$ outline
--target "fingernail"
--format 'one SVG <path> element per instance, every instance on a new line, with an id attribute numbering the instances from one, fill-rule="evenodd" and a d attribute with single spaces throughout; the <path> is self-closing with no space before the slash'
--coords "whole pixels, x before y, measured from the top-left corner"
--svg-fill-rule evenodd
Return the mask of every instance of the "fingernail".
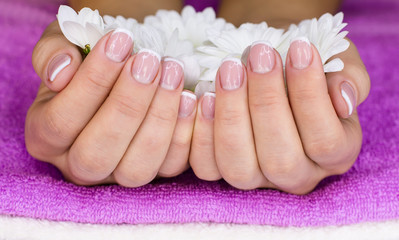
<path id="1" fill-rule="evenodd" d="M 160 87 L 170 90 L 175 90 L 180 84 L 181 80 L 183 76 L 183 70 L 184 66 L 183 63 L 173 58 L 166 58 L 163 60 L 162 73 L 160 83 Z"/>
<path id="2" fill-rule="evenodd" d="M 223 89 L 228 90 L 234 90 L 239 88 L 242 84 L 244 76 L 244 73 L 242 63 L 240 59 L 234 58 L 227 58 L 222 61 L 222 63 L 220 67 L 220 75 L 221 85 Z"/>
<path id="3" fill-rule="evenodd" d="M 201 108 L 203 117 L 207 119 L 212 120 L 214 119 L 215 105 L 215 97 L 216 97 L 215 93 L 207 92 L 203 95 L 203 98 Z"/>
<path id="4" fill-rule="evenodd" d="M 193 93 L 185 91 L 183 91 L 181 95 L 179 110 L 179 116 L 180 118 L 184 118 L 190 116 L 193 112 L 195 108 L 196 104 L 196 95 L 193 94 Z"/>
<path id="5" fill-rule="evenodd" d="M 48 77 L 51 82 L 55 80 L 56 76 L 66 67 L 71 63 L 71 58 L 69 55 L 65 54 L 61 54 L 57 56 L 50 62 L 48 70 Z"/>
<path id="6" fill-rule="evenodd" d="M 137 54 L 133 64 L 132 71 L 133 76 L 135 80 L 141 83 L 148 84 L 152 82 L 157 74 L 160 63 L 160 59 L 161 59 L 160 55 L 153 51 L 148 49 L 141 49 Z"/>
<path id="7" fill-rule="evenodd" d="M 352 86 L 347 82 L 343 82 L 341 85 L 341 94 L 345 101 L 348 107 L 348 116 L 350 116 L 353 112 L 356 106 L 356 99 L 354 90 Z"/>
<path id="8" fill-rule="evenodd" d="M 106 45 L 106 54 L 109 59 L 115 62 L 121 62 L 125 60 L 127 58 L 130 53 L 133 46 L 133 35 L 130 31 L 123 29 L 116 29 L 112 34 L 109 39 Z"/>
<path id="9" fill-rule="evenodd" d="M 274 68 L 275 64 L 275 57 L 274 50 L 270 43 L 269 42 L 261 41 L 257 41 L 259 42 L 254 42 L 251 47 L 249 57 L 249 66 L 252 71 L 253 72 L 261 74 L 264 74 L 269 72 Z"/>
<path id="10" fill-rule="evenodd" d="M 310 64 L 312 60 L 312 51 L 309 40 L 305 37 L 299 37 L 293 39 L 290 46 L 289 53 L 290 58 L 292 66 L 297 69 L 299 70 L 307 68 Z"/>

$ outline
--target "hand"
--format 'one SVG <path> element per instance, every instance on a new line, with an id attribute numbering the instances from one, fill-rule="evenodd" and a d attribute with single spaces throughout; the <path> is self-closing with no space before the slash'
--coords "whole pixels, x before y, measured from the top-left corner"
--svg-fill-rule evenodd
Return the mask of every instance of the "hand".
<path id="1" fill-rule="evenodd" d="M 66 178 L 76 184 L 89 185 L 115 182 L 128 187 L 137 187 L 147 183 L 157 176 L 175 176 L 189 167 L 187 162 L 195 114 L 196 99 L 194 95 L 187 91 L 182 93 L 183 83 L 183 70 L 179 62 L 171 58 L 161 59 L 151 51 L 142 51 L 132 57 L 133 40 L 126 32 L 117 30 L 104 36 L 83 61 L 78 49 L 64 38 L 56 21 L 49 26 L 34 49 L 32 61 L 35 69 L 42 81 L 37 97 L 30 108 L 26 118 L 25 136 L 27 149 L 32 156 L 40 160 L 48 162 L 56 166 Z"/>
<path id="2" fill-rule="evenodd" d="M 223 62 L 216 77 L 216 102 L 213 94 L 206 94 L 200 99 L 193 136 L 190 164 L 197 176 L 206 180 L 216 180 L 222 177 L 233 186 L 241 189 L 272 188 L 296 194 L 304 194 L 314 189 L 321 180 L 330 175 L 342 174 L 350 168 L 358 156 L 362 141 L 362 133 L 355 107 L 365 100 L 369 92 L 370 81 L 366 70 L 353 43 L 348 50 L 338 55 L 344 61 L 345 67 L 342 72 L 324 74 L 320 57 L 315 47 L 303 41 L 295 41 L 290 47 L 285 70 L 286 78 L 286 87 L 284 83 L 282 61 L 277 51 L 265 44 L 261 43 L 251 46 L 246 67 L 239 61 L 229 60 Z"/>

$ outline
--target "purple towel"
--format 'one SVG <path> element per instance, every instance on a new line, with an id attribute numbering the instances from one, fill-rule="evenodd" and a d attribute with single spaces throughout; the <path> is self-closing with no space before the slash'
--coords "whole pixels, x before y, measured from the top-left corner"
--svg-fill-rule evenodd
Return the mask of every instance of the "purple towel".
<path id="1" fill-rule="evenodd" d="M 108 186 L 85 187 L 77 186 L 64 181 L 59 171 L 49 164 L 40 162 L 30 157 L 26 151 L 24 143 L 24 120 L 27 109 L 33 100 L 40 80 L 31 67 L 31 51 L 46 25 L 54 19 L 60 0 L 0 0 L 0 214 L 63 221 L 112 224 L 123 223 L 137 224 L 148 223 L 172 223 L 205 222 L 262 224 L 285 226 L 319 226 L 349 224 L 370 221 L 379 221 L 399 219 L 399 37 L 399 2 L 394 0 L 355 0 L 346 2 L 343 8 L 345 19 L 348 23 L 349 36 L 356 44 L 371 76 L 372 88 L 369 98 L 359 108 L 360 118 L 364 133 L 363 148 L 357 161 L 347 174 L 327 178 L 311 193 L 305 196 L 296 196 L 273 190 L 240 191 L 231 187 L 223 181 L 213 182 L 206 182 L 199 180 L 189 171 L 176 178 L 159 180 L 140 188 L 130 189 L 114 185 Z"/>

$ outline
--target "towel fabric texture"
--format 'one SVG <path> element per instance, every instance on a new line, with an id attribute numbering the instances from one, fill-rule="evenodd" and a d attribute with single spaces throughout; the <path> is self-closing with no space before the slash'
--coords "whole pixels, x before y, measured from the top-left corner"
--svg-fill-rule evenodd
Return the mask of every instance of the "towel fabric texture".
<path id="1" fill-rule="evenodd" d="M 362 150 L 354 166 L 344 175 L 330 177 L 321 182 L 313 192 L 304 196 L 297 196 L 274 190 L 261 189 L 249 191 L 241 191 L 233 188 L 223 181 L 207 182 L 197 179 L 190 170 L 177 178 L 157 180 L 141 188 L 130 189 L 115 185 L 88 187 L 77 186 L 65 181 L 59 171 L 49 164 L 35 160 L 27 153 L 24 142 L 24 121 L 26 113 L 35 96 L 40 80 L 31 66 L 31 54 L 34 46 L 47 24 L 54 20 L 60 0 L 0 0 L 0 215 L 15 216 L 61 221 L 71 221 L 81 223 L 112 224 L 127 223 L 131 224 L 208 222 L 227 223 L 262 224 L 278 226 L 322 226 L 374 222 L 399 219 L 399 24 L 399 2 L 394 0 L 351 0 L 345 1 L 342 9 L 350 32 L 349 36 L 357 46 L 371 77 L 372 87 L 369 97 L 358 109 L 364 135 Z"/>

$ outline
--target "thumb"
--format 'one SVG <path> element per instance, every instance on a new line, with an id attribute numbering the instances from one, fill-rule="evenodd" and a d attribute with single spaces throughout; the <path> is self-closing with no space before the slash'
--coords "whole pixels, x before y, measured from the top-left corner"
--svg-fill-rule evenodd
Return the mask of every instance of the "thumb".
<path id="1" fill-rule="evenodd" d="M 357 106 L 361 104 L 368 96 L 370 89 L 370 78 L 364 65 L 354 44 L 350 40 L 350 47 L 344 52 L 337 55 L 344 63 L 344 69 L 340 72 L 327 73 L 327 77 L 328 91 L 337 114 L 341 118 L 349 118 L 356 110 Z"/>
<path id="2" fill-rule="evenodd" d="M 77 47 L 65 38 L 60 29 L 57 21 L 53 21 L 47 28 L 33 50 L 32 61 L 33 66 L 36 72 L 42 80 L 42 81 L 51 91 L 58 92 L 65 88 L 74 75 L 82 61 L 82 57 Z"/>

